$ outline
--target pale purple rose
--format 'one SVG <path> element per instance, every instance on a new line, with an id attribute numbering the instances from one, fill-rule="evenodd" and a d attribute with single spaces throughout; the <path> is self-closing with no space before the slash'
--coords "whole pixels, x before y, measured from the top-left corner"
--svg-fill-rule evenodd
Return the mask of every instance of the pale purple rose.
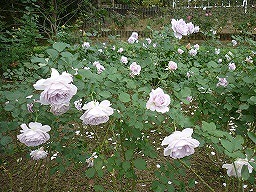
<path id="1" fill-rule="evenodd" d="M 188 24 L 187 22 L 188 34 L 190 34 L 194 33 L 194 28 L 195 28 L 193 23 L 191 22 L 189 22 Z"/>
<path id="2" fill-rule="evenodd" d="M 192 102 L 193 98 L 192 100 L 192 96 L 189 96 L 185 99 L 189 102 Z"/>
<path id="3" fill-rule="evenodd" d="M 132 37 L 129 37 L 127 41 L 128 41 L 128 43 L 132 44 L 136 42 L 137 40 L 137 39 L 131 36 Z"/>
<path id="4" fill-rule="evenodd" d="M 148 44 L 151 44 L 152 40 L 149 38 L 144 39 L 146 40 Z"/>
<path id="5" fill-rule="evenodd" d="M 31 113 L 35 112 L 33 110 L 34 102 L 32 103 L 27 104 L 27 110 Z"/>
<path id="6" fill-rule="evenodd" d="M 219 58 L 218 63 L 222 63 L 222 59 L 220 59 Z"/>
<path id="7" fill-rule="evenodd" d="M 190 55 L 193 56 L 197 55 L 197 50 L 195 49 L 190 49 L 189 52 Z"/>
<path id="8" fill-rule="evenodd" d="M 173 61 L 169 61 L 168 65 L 167 70 L 173 71 L 177 69 L 177 63 L 176 63 Z"/>
<path id="9" fill-rule="evenodd" d="M 153 45 L 152 45 L 154 48 L 157 47 L 157 43 L 153 43 Z"/>
<path id="10" fill-rule="evenodd" d="M 127 57 L 123 56 L 122 55 L 120 61 L 125 64 L 129 63 L 128 62 L 128 61 Z"/>
<path id="11" fill-rule="evenodd" d="M 117 51 L 119 53 L 121 53 L 125 50 L 123 48 L 119 48 Z"/>
<path id="12" fill-rule="evenodd" d="M 233 70 L 232 71 L 236 69 L 236 67 L 235 63 L 229 63 L 229 70 Z"/>
<path id="13" fill-rule="evenodd" d="M 199 26 L 195 26 L 194 29 L 194 33 L 198 33 L 200 31 L 200 27 Z"/>
<path id="14" fill-rule="evenodd" d="M 233 46 L 236 46 L 237 45 L 237 41 L 235 40 L 233 40 L 231 41 Z"/>
<path id="15" fill-rule="evenodd" d="M 27 146 L 36 146 L 40 145 L 44 143 L 50 139 L 50 135 L 47 132 L 51 130 L 51 127 L 47 125 L 42 125 L 41 123 L 35 122 L 30 122 L 28 128 L 26 124 L 22 124 L 19 126 L 23 129 L 19 131 L 22 133 L 16 136 L 21 143 L 23 143 Z"/>
<path id="16" fill-rule="evenodd" d="M 167 93 L 166 95 L 161 88 L 157 88 L 156 90 L 152 89 L 151 94 L 150 92 L 150 97 L 146 104 L 146 108 L 152 111 L 156 111 L 159 112 L 164 113 L 169 111 L 169 107 L 168 107 L 170 103 L 170 97 Z"/>
<path id="17" fill-rule="evenodd" d="M 141 68 L 142 67 L 135 62 L 134 62 L 130 65 L 129 69 L 130 68 L 131 73 L 130 74 L 132 77 L 140 74 Z"/>
<path id="18" fill-rule="evenodd" d="M 134 39 L 138 40 L 138 33 L 136 32 L 132 32 L 131 37 L 136 38 Z"/>
<path id="19" fill-rule="evenodd" d="M 101 74 L 105 69 L 105 67 L 100 64 L 99 64 L 97 65 L 96 66 L 98 75 L 99 74 Z"/>
<path id="20" fill-rule="evenodd" d="M 113 114 L 114 112 L 113 108 L 109 107 L 111 106 L 111 103 L 107 100 L 105 100 L 100 103 L 96 101 L 92 101 L 84 105 L 82 109 L 86 111 L 85 112 L 80 118 L 86 126 L 87 125 L 98 125 L 104 123 L 105 123 L 109 120 L 109 116 Z"/>
<path id="21" fill-rule="evenodd" d="M 90 43 L 88 42 L 84 42 L 82 45 L 83 48 L 89 48 L 90 47 Z"/>
<path id="22" fill-rule="evenodd" d="M 94 63 L 93 61 L 93 66 L 94 66 L 97 67 L 95 66 L 100 65 L 100 62 L 99 61 L 95 61 Z"/>
<path id="23" fill-rule="evenodd" d="M 200 46 L 197 44 L 195 44 L 194 47 L 196 50 L 199 50 Z"/>
<path id="24" fill-rule="evenodd" d="M 60 75 L 58 71 L 56 69 L 52 68 L 52 70 L 51 77 L 46 79 L 41 79 L 36 82 L 37 83 L 33 85 L 36 90 L 43 90 L 43 92 L 41 92 L 40 99 L 40 103 L 44 105 L 52 105 L 64 103 L 69 103 L 71 99 L 76 93 L 77 92 L 77 88 L 75 85 L 71 84 L 73 80 L 72 75 L 68 73 L 64 72 Z"/>
<path id="25" fill-rule="evenodd" d="M 216 48 L 215 49 L 215 54 L 218 55 L 220 54 L 220 49 Z"/>
<path id="26" fill-rule="evenodd" d="M 74 101 L 75 108 L 80 111 L 82 111 L 82 99 L 78 99 L 80 100 Z"/>
<path id="27" fill-rule="evenodd" d="M 40 147 L 39 149 L 31 151 L 30 155 L 33 160 L 38 160 L 46 158 L 48 154 L 46 151 L 45 152 L 43 147 Z"/>
<path id="28" fill-rule="evenodd" d="M 179 54 L 183 54 L 185 52 L 183 50 L 179 48 L 178 51 Z"/>
<path id="29" fill-rule="evenodd" d="M 116 48 L 114 45 L 112 48 L 113 52 Z"/>
<path id="30" fill-rule="evenodd" d="M 172 24 L 172 28 L 174 32 L 174 36 L 179 39 L 183 38 L 181 37 L 184 36 L 188 35 L 188 27 L 186 23 L 183 19 L 178 20 L 172 19 L 171 24 Z"/>
<path id="31" fill-rule="evenodd" d="M 249 57 L 246 57 L 245 61 L 249 63 L 253 63 L 252 57 L 251 56 L 247 56 Z"/>
<path id="32" fill-rule="evenodd" d="M 234 164 L 223 164 L 222 168 L 228 169 L 227 170 L 228 177 L 229 176 L 241 177 L 242 167 L 244 166 L 248 166 L 248 172 L 252 174 L 253 168 L 250 164 L 249 162 L 255 162 L 254 161 L 254 159 L 252 159 L 249 161 L 248 160 L 247 158 L 243 159 L 239 158 L 235 161 L 234 160 Z"/>
<path id="33" fill-rule="evenodd" d="M 176 131 L 174 132 L 163 140 L 161 145 L 164 146 L 164 145 L 168 145 L 164 150 L 164 156 L 169 156 L 175 159 L 179 159 L 185 157 L 185 156 L 189 156 L 195 152 L 194 149 L 194 148 L 198 147 L 200 143 L 199 142 L 198 140 L 192 138 L 193 129 L 189 128 L 187 128 L 182 131 Z"/>
<path id="34" fill-rule="evenodd" d="M 221 86 L 226 87 L 228 84 L 228 82 L 226 78 L 217 78 L 219 79 L 219 83 L 218 81 L 217 86 Z"/>
<path id="35" fill-rule="evenodd" d="M 50 112 L 57 116 L 61 115 L 67 112 L 69 109 L 70 108 L 69 103 L 61 103 L 63 104 L 59 104 L 51 105 L 51 107 Z"/>

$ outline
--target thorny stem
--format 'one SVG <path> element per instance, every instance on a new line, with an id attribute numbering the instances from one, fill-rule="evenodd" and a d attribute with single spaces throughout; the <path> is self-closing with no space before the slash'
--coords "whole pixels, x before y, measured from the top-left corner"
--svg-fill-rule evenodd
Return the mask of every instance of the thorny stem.
<path id="1" fill-rule="evenodd" d="M 4 172 L 6 172 L 10 180 L 10 190 L 13 191 L 13 181 L 11 173 L 3 166 L 0 167 L 3 168 Z"/>
<path id="2" fill-rule="evenodd" d="M 211 192 L 215 192 L 215 191 L 212 187 L 207 184 L 209 183 L 206 183 L 206 182 L 201 176 L 196 173 L 194 169 L 193 169 L 184 162 L 182 160 L 178 159 L 181 164 L 193 172 L 202 183 L 206 186 L 207 186 L 207 187 Z"/>

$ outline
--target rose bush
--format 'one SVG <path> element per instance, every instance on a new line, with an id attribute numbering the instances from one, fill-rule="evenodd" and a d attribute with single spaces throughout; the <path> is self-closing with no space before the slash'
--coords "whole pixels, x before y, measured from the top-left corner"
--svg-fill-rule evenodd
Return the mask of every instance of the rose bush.
<path id="1" fill-rule="evenodd" d="M 178 191 L 191 190 L 195 183 L 195 179 L 180 179 L 188 169 L 193 173 L 201 170 L 194 170 L 194 164 L 190 164 L 197 154 L 207 155 L 216 154 L 216 161 L 211 166 L 220 173 L 226 174 L 220 163 L 233 162 L 238 158 L 255 159 L 255 76 L 255 41 L 249 40 L 237 39 L 238 45 L 222 47 L 216 43 L 195 45 L 184 43 L 173 36 L 171 25 L 153 33 L 150 44 L 146 39 L 137 38 L 138 42 L 133 44 L 126 42 L 113 40 L 114 44 L 92 43 L 85 49 L 83 45 L 71 45 L 57 41 L 42 54 L 38 54 L 31 58 L 33 76 L 28 78 L 28 82 L 19 82 L 13 91 L 6 85 L 1 93 L 5 96 L 0 98 L 4 109 L 11 117 L 11 122 L 1 121 L 2 130 L 16 129 L 21 124 L 35 121 L 51 125 L 51 139 L 45 130 L 24 128 L 19 140 L 30 146 L 43 144 L 49 155 L 41 162 L 49 167 L 51 174 L 62 173 L 72 165 L 85 170 L 85 180 L 95 177 L 95 190 L 118 190 L 135 191 L 138 184 L 143 184 L 143 179 L 137 179 L 147 171 L 153 176 L 147 191 Z M 256 169 L 249 169 L 241 168 L 241 177 L 235 178 L 238 183 L 245 182 L 252 187 Z M 25 146 L 8 140 L 3 133 L 1 143 L 6 151 L 11 142 L 26 150 Z M 165 70 L 170 60 L 177 64 L 175 71 Z M 102 178 L 111 180 L 114 184 L 101 186 Z M 236 70 L 230 70 L 228 63 L 236 63 Z M 211 191 L 216 186 L 203 184 Z M 160 168 L 156 169 L 155 161 L 160 161 Z M 104 70 L 99 70 L 96 65 L 104 66 Z M 193 130 L 193 139 L 191 129 L 183 129 L 190 126 Z M 164 157 L 163 150 L 165 155 L 173 157 L 173 159 Z M 255 167 L 255 163 L 250 161 L 250 166 Z M 52 160 L 53 164 L 48 164 L 46 160 Z M 92 157 L 95 151 L 99 157 Z M 137 76 L 132 76 L 131 72 L 136 72 Z M 162 141 L 163 135 L 168 137 Z M 160 144 L 167 145 L 166 149 Z M 199 180 L 204 179 L 202 174 Z M 50 110 L 47 105 L 52 105 Z M 42 90 L 41 94 L 36 90 Z"/>

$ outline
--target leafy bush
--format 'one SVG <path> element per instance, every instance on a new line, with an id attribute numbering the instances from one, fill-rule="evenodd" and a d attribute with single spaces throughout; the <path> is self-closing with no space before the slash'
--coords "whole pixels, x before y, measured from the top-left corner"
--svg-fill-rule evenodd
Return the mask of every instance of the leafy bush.
<path id="1" fill-rule="evenodd" d="M 242 39 L 237 39 L 238 45 L 223 47 L 215 47 L 211 45 L 184 45 L 173 37 L 171 27 L 165 27 L 162 31 L 154 32 L 152 39 L 141 39 L 137 42 L 130 44 L 126 42 L 116 41 L 112 44 L 101 43 L 93 45 L 85 44 L 81 46 L 60 42 L 56 42 L 42 54 L 38 54 L 31 58 L 31 74 L 26 81 L 12 86 L 7 84 L 1 88 L 1 100 L 5 113 L 9 113 L 11 119 L 9 124 L 2 120 L 1 124 L 9 125 L 1 130 L 1 143 L 2 149 L 13 149 L 9 145 L 16 142 L 11 142 L 11 137 L 5 138 L 12 129 L 17 129 L 22 123 L 37 122 L 51 126 L 50 140 L 43 145 L 49 155 L 46 161 L 39 160 L 50 168 L 50 175 L 59 172 L 64 173 L 69 166 L 83 167 L 88 166 L 85 172 L 86 178 L 96 178 L 100 181 L 107 179 L 112 182 L 111 186 L 98 184 L 94 185 L 96 191 L 112 190 L 135 191 L 138 182 L 145 182 L 138 177 L 144 174 L 152 174 L 151 191 L 183 191 L 193 187 L 195 179 L 187 180 L 181 179 L 188 170 L 197 176 L 209 191 L 214 191 L 214 186 L 209 186 L 206 181 L 195 172 L 190 163 L 194 156 L 171 160 L 159 154 L 155 146 L 160 146 L 160 140 L 156 145 L 146 136 L 155 131 L 161 132 L 161 140 L 175 131 L 182 130 L 189 127 L 194 129 L 194 136 L 200 143 L 200 148 L 205 149 L 210 145 L 218 155 L 222 155 L 225 162 L 232 163 L 238 158 L 255 159 L 255 109 L 255 52 L 249 45 L 244 45 Z M 65 71 L 73 76 L 73 84 L 78 88 L 77 92 L 70 101 L 70 108 L 66 113 L 56 116 L 52 114 L 47 104 L 42 105 L 37 101 L 42 100 L 42 93 L 33 89 L 33 85 L 37 80 L 49 78 L 52 67 L 61 73 Z M 100 101 L 109 100 L 114 111 L 106 123 L 98 125 L 84 125 L 80 119 L 84 112 L 79 107 L 79 103 L 83 105 L 93 101 Z M 169 110 L 157 112 L 146 106 L 153 90 L 160 88 L 170 97 Z M 248 162 L 240 171 L 242 176 L 237 179 L 239 186 L 241 181 L 254 185 L 256 163 Z M 128 67 L 134 62 L 141 66 L 141 71 L 135 74 Z M 152 166 L 151 162 L 156 162 L 162 160 L 159 170 Z M 21 150 L 28 150 L 23 144 L 16 143 Z M 178 67 L 169 66 L 171 61 L 175 62 Z M 248 169 L 249 165 L 255 168 L 252 172 Z M 256 44 L 251 39 L 245 43 Z M 236 68 L 231 67 L 230 63 L 235 63 Z M 93 143 L 87 138 L 96 139 Z M 63 97 L 70 94 L 66 91 Z M 215 49 L 220 48 L 220 53 Z M 28 112 L 27 105 L 30 107 Z M 114 145 L 109 143 L 113 141 Z"/>

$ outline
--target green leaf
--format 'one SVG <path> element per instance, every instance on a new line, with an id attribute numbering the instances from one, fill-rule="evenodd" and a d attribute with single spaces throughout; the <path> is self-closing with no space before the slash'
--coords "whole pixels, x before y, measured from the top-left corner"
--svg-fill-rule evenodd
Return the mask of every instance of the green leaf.
<path id="1" fill-rule="evenodd" d="M 53 44 L 53 48 L 59 52 L 62 52 L 65 48 L 69 46 L 69 44 L 61 42 L 56 42 Z"/>
<path id="2" fill-rule="evenodd" d="M 130 170 L 131 165 L 129 161 L 126 161 L 122 163 L 122 167 L 126 172 L 129 168 Z"/>
<path id="3" fill-rule="evenodd" d="M 209 67 L 216 68 L 220 66 L 215 62 L 215 61 L 212 61 L 208 62 L 207 66 Z"/>
<path id="4" fill-rule="evenodd" d="M 89 168 L 85 173 L 85 175 L 89 178 L 90 178 L 94 177 L 95 173 L 95 169 L 93 168 Z"/>
<path id="5" fill-rule="evenodd" d="M 121 92 L 119 95 L 119 99 L 120 101 L 125 103 L 130 101 L 130 95 L 124 92 Z"/>
<path id="6" fill-rule="evenodd" d="M 250 139 L 256 144 L 256 134 L 252 132 L 248 132 L 247 134 Z"/>
<path id="7" fill-rule="evenodd" d="M 103 91 L 98 94 L 104 98 L 109 98 L 113 95 L 108 91 Z"/>
<path id="8" fill-rule="evenodd" d="M 248 169 L 248 165 L 243 165 L 241 172 L 241 175 L 244 180 L 248 180 L 250 176 L 249 170 Z"/>
<path id="9" fill-rule="evenodd" d="M 5 146 L 12 142 L 12 138 L 8 136 L 3 136 L 0 141 L 0 144 L 4 146 Z"/>
<path id="10" fill-rule="evenodd" d="M 143 159 L 139 158 L 135 160 L 134 161 L 134 165 L 137 169 L 141 170 L 145 170 L 146 168 L 146 161 Z"/>
<path id="11" fill-rule="evenodd" d="M 5 105 L 4 109 L 7 111 L 11 111 L 16 108 L 15 107 L 15 106 L 10 103 L 9 103 Z"/>
<path id="12" fill-rule="evenodd" d="M 94 189 L 96 192 L 99 191 L 104 191 L 104 187 L 101 185 L 94 185 Z"/>
<path id="13" fill-rule="evenodd" d="M 82 69 L 77 72 L 82 76 L 83 79 L 91 79 L 92 75 L 92 72 L 89 70 Z"/>
<path id="14" fill-rule="evenodd" d="M 64 52 L 62 52 L 61 55 L 62 57 L 71 58 L 73 56 L 70 52 L 66 51 Z"/>
<path id="15" fill-rule="evenodd" d="M 46 51 L 53 60 L 55 60 L 58 56 L 59 53 L 57 53 L 59 52 L 53 49 L 47 49 Z"/>
<path id="16" fill-rule="evenodd" d="M 251 98 L 250 96 L 250 101 L 252 101 L 255 105 L 256 103 L 256 96 L 252 96 Z"/>
<path id="17" fill-rule="evenodd" d="M 231 152 L 233 151 L 233 147 L 231 142 L 227 140 L 223 139 L 221 141 L 222 146 L 228 151 Z"/>
<path id="18" fill-rule="evenodd" d="M 126 151 L 125 154 L 125 159 L 128 160 L 132 159 L 133 155 L 133 151 L 134 150 L 130 149 Z"/>
<path id="19" fill-rule="evenodd" d="M 244 103 L 242 104 L 240 104 L 239 107 L 240 110 L 245 110 L 249 108 L 249 105 Z"/>

